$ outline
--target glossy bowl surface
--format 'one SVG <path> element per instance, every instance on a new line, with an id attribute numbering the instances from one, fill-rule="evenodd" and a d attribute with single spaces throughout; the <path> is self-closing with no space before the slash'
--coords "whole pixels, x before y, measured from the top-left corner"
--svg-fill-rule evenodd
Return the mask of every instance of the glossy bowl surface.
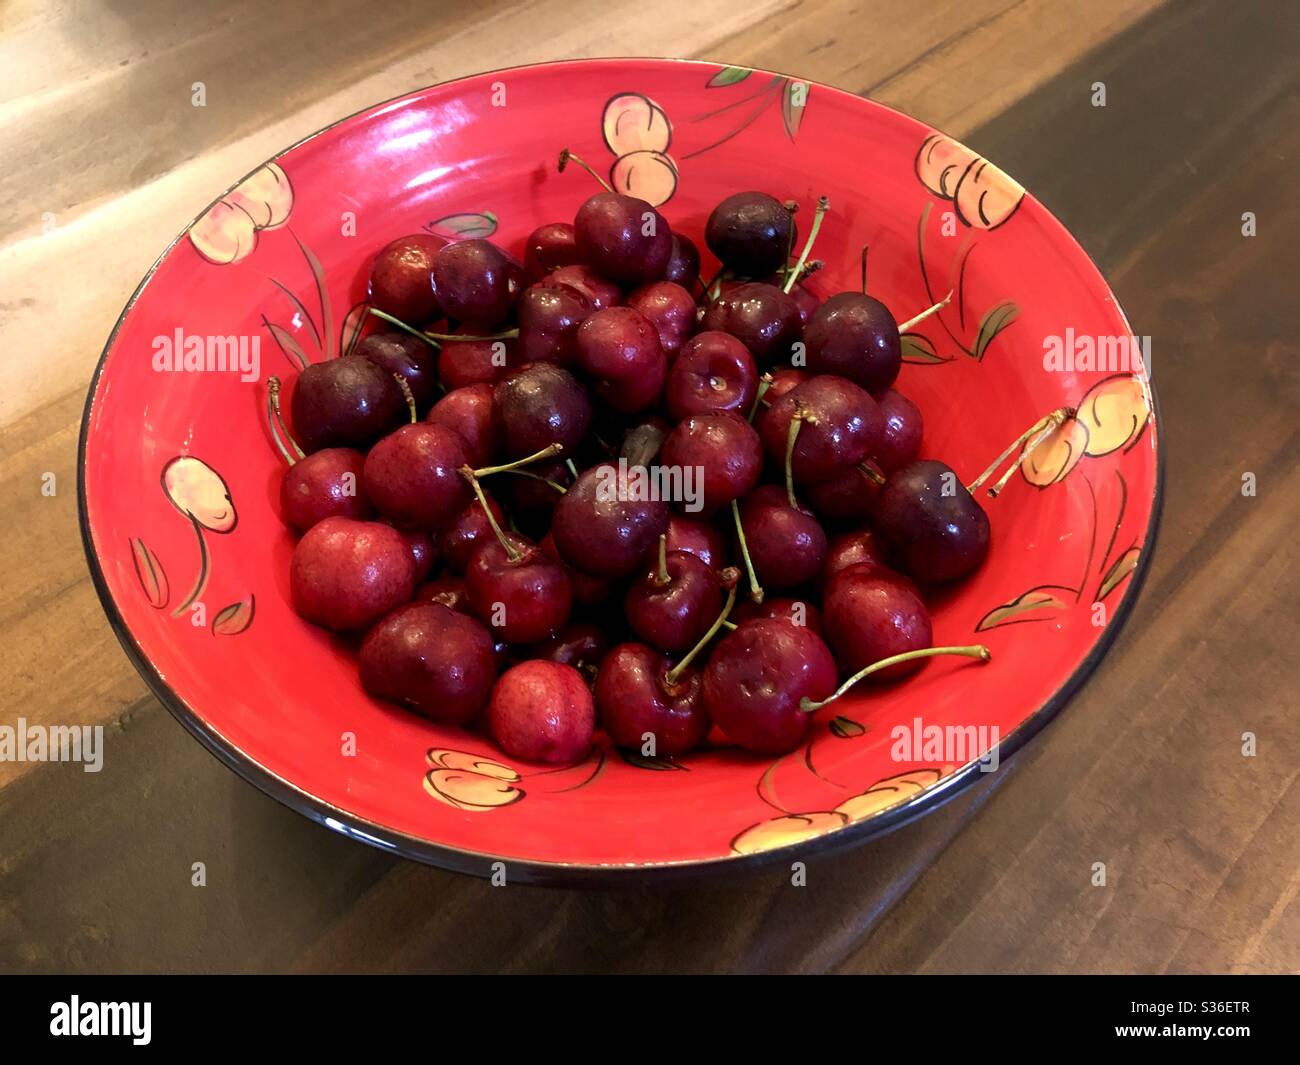
<path id="1" fill-rule="evenodd" d="M 1125 342 L 1132 331 L 1096 267 L 1060 224 L 1004 172 L 921 123 L 849 93 L 780 75 L 697 62 L 635 59 L 564 62 L 493 72 L 422 90 L 350 117 L 290 148 L 231 188 L 168 248 L 135 293 L 110 337 L 88 397 L 78 466 L 87 556 L 107 612 L 134 663 L 177 719 L 237 772 L 304 814 L 375 846 L 484 876 L 500 860 L 516 880 L 667 876 L 755 864 L 864 840 L 932 808 L 977 777 L 991 748 L 1003 759 L 1050 719 L 1100 659 L 1133 599 L 1153 543 L 1160 487 L 1159 434 L 1148 376 Z M 293 539 L 277 516 L 281 465 L 266 433 L 264 380 L 344 350 L 363 315 L 369 257 L 392 238 L 422 229 L 448 237 L 489 236 L 515 252 L 538 223 L 569 219 L 595 185 L 578 169 L 556 173 L 557 152 L 567 146 L 660 210 L 703 248 L 704 220 L 719 198 L 750 186 L 800 201 L 804 233 L 819 194 L 833 205 L 815 251 L 828 264 L 811 282 L 821 296 L 858 286 L 860 248 L 870 245 L 870 287 L 903 321 L 952 290 L 952 304 L 905 335 L 901 388 L 925 413 L 924 455 L 943 458 L 967 481 L 1042 414 L 1069 405 L 1080 415 L 1034 452 L 989 510 L 992 554 L 973 578 L 935 601 L 935 644 L 988 643 L 991 664 L 937 658 L 906 684 L 856 693 L 820 713 L 809 744 L 782 759 L 757 758 L 720 744 L 676 763 L 621 755 L 601 742 L 581 764 L 560 769 L 515 763 L 479 734 L 438 726 L 361 692 L 351 645 L 301 622 L 289 608 L 287 578 Z"/>

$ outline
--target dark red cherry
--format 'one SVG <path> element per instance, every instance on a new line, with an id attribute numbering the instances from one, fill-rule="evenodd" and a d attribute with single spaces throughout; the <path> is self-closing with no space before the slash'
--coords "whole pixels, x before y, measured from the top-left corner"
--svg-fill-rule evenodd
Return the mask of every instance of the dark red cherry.
<path id="1" fill-rule="evenodd" d="M 579 208 L 574 221 L 576 245 L 584 262 L 604 277 L 626 284 L 642 284 L 663 278 L 672 253 L 672 232 L 666 220 L 647 202 L 638 198 L 611 192 L 602 192 L 592 196 Z"/>
<path id="2" fill-rule="evenodd" d="M 289 525 L 301 533 L 327 517 L 338 516 L 361 520 L 373 517 L 374 509 L 362 491 L 362 471 L 365 457 L 360 451 L 344 448 L 327 448 L 313 453 L 286 469 L 281 482 L 280 499 L 281 517 Z"/>
<path id="3" fill-rule="evenodd" d="M 458 433 L 442 424 L 417 423 L 405 425 L 376 444 L 365 459 L 363 480 L 364 490 L 381 514 L 401 526 L 435 531 L 453 518 L 470 500 L 470 491 L 459 470 L 469 462 L 465 443 Z"/>
<path id="4" fill-rule="evenodd" d="M 526 471 L 510 475 L 502 481 L 507 484 L 512 512 L 519 514 L 548 514 L 573 479 L 564 460 L 557 459 L 552 461 L 541 461 L 529 465 Z"/>
<path id="5" fill-rule="evenodd" d="M 658 401 L 666 374 L 667 364 L 658 333 L 652 323 L 630 306 L 618 306 L 595 312 L 577 329 L 576 344 L 577 363 L 596 383 L 596 393 L 618 412 L 631 413 L 650 407 Z"/>
<path id="6" fill-rule="evenodd" d="M 801 341 L 803 329 L 798 307 L 792 298 L 775 285 L 759 282 L 751 282 L 737 286 L 721 296 L 707 307 L 701 321 L 702 329 L 726 331 L 741 341 L 760 365 L 789 364 L 796 352 L 795 345 Z"/>
<path id="7" fill-rule="evenodd" d="M 710 521 L 674 513 L 670 516 L 665 545 L 667 551 L 683 551 L 694 555 L 711 568 L 720 569 L 727 563 L 726 539 L 720 529 Z M 647 563 L 657 560 L 657 544 L 646 558 Z"/>
<path id="8" fill-rule="evenodd" d="M 309 453 L 328 447 L 366 447 L 410 416 L 399 385 L 391 374 L 365 358 L 341 358 L 308 365 L 296 379 L 291 400 L 291 418 L 295 434 L 303 449 Z"/>
<path id="9" fill-rule="evenodd" d="M 437 545 L 442 562 L 451 573 L 461 575 L 465 573 L 473 554 L 482 543 L 494 539 L 494 532 L 483 507 L 476 500 L 469 503 L 447 524 L 438 532 Z M 486 496 L 494 518 L 501 526 L 507 522 L 501 506 L 491 496 Z"/>
<path id="10" fill-rule="evenodd" d="M 723 594 L 717 574 L 701 560 L 687 552 L 665 552 L 662 560 L 657 559 L 629 588 L 624 603 L 628 623 L 639 638 L 658 650 L 670 653 L 685 651 L 695 645 L 714 622 L 722 606 Z"/>
<path id="11" fill-rule="evenodd" d="M 565 763 L 577 760 L 590 748 L 595 728 L 595 713 L 592 695 L 581 674 L 571 666 L 545 660 L 530 660 L 510 668 L 497 680 L 489 702 L 488 725 L 494 739 L 508 755 L 527 761 Z"/>
<path id="12" fill-rule="evenodd" d="M 824 519 L 853 524 L 860 524 L 868 520 L 873 510 L 875 499 L 884 481 L 884 475 L 870 460 L 858 464 L 826 480 L 805 486 L 805 492 L 812 508 Z"/>
<path id="13" fill-rule="evenodd" d="M 439 560 L 439 552 L 437 544 L 430 533 L 415 529 L 398 529 L 406 544 L 414 565 L 414 579 L 417 586 L 421 586 L 429 577 Z"/>
<path id="14" fill-rule="evenodd" d="M 405 380 L 419 409 L 426 410 L 436 394 L 436 380 L 434 354 L 428 343 L 407 333 L 396 331 L 372 333 L 362 338 L 353 349 L 352 355 L 365 357 L 389 373 Z"/>
<path id="15" fill-rule="evenodd" d="M 366 626 L 412 598 L 415 565 L 402 535 L 390 526 L 377 522 L 356 521 L 345 517 L 328 517 L 311 527 L 295 546 L 290 568 L 290 590 L 294 609 L 304 619 L 334 630 L 350 630 Z"/>
<path id="16" fill-rule="evenodd" d="M 810 379 L 810 375 L 804 370 L 786 367 L 772 371 L 770 384 L 763 397 L 769 405 L 799 385 Z"/>
<path id="17" fill-rule="evenodd" d="M 479 383 L 495 383 L 521 364 L 515 339 L 499 339 L 495 340 L 468 340 L 444 341 L 438 356 L 438 376 L 445 388 L 451 390 Z"/>
<path id="18" fill-rule="evenodd" d="M 496 663 L 492 639 L 482 624 L 443 605 L 431 603 L 410 603 L 392 612 L 371 629 L 362 644 L 358 658 L 362 687 L 374 696 L 400 703 L 443 725 L 464 725 L 476 717 L 487 705 L 496 676 Z"/>
<path id="19" fill-rule="evenodd" d="M 510 314 L 520 286 L 522 272 L 517 263 L 489 241 L 481 239 L 469 239 L 446 245 L 438 251 L 433 260 L 433 276 L 434 288 L 444 313 L 450 318 L 466 326 L 482 330 L 492 330 L 504 323 Z"/>
<path id="20" fill-rule="evenodd" d="M 588 266 L 580 263 L 553 270 L 542 279 L 541 283 L 550 286 L 564 284 L 576 289 L 591 301 L 593 309 L 600 310 L 620 304 L 623 294 L 619 285 L 601 276 Z"/>
<path id="21" fill-rule="evenodd" d="M 574 622 L 570 621 L 554 636 L 527 649 L 528 657 L 538 658 L 571 666 L 581 672 L 589 679 L 594 679 L 600 665 L 612 646 L 610 635 L 606 627 L 586 622 Z"/>
<path id="22" fill-rule="evenodd" d="M 712 514 L 752 491 L 762 472 L 763 461 L 762 446 L 756 430 L 736 411 L 718 411 L 710 413 L 689 415 L 675 427 L 664 443 L 660 456 L 662 465 L 683 471 L 683 484 L 688 470 L 698 490 L 694 498 L 683 500 L 681 508 L 691 513 Z"/>
<path id="23" fill-rule="evenodd" d="M 642 750 L 652 736 L 654 756 L 671 758 L 685 754 L 699 746 L 709 731 L 710 722 L 701 697 L 701 679 L 698 670 L 688 668 L 671 681 L 667 679 L 672 666 L 668 657 L 641 643 L 628 642 L 618 645 L 603 660 L 593 690 L 600 723 L 616 745 L 633 750 Z"/>
<path id="24" fill-rule="evenodd" d="M 822 299 L 802 284 L 796 284 L 791 290 L 790 294 L 798 307 L 801 320 L 806 327 L 815 312 L 821 305 Z"/>
<path id="25" fill-rule="evenodd" d="M 837 676 L 834 658 L 824 642 L 807 627 L 795 626 L 784 620 L 767 618 L 747 621 L 719 642 L 703 672 L 702 692 L 705 709 L 730 740 L 749 750 L 775 756 L 795 749 L 807 738 L 814 716 L 799 709 L 801 699 L 823 700 L 837 689 Z"/>
<path id="26" fill-rule="evenodd" d="M 982 563 L 988 551 L 990 534 L 988 516 L 947 464 L 934 460 L 919 460 L 891 474 L 876 500 L 873 515 L 874 527 L 893 549 L 907 575 L 925 584 L 952 581 L 968 575 Z"/>
<path id="27" fill-rule="evenodd" d="M 753 403 L 758 385 L 758 374 L 752 357 L 741 342 L 728 334 L 717 331 L 707 331 L 698 334 L 685 343 L 669 370 L 665 391 L 665 401 L 670 415 L 678 421 L 692 414 L 731 409 L 747 416 Z"/>
<path id="28" fill-rule="evenodd" d="M 710 214 L 706 226 L 705 240 L 709 248 L 726 267 L 738 276 L 754 278 L 766 277 L 785 265 L 793 241 L 797 239 L 797 227 L 792 212 L 774 197 L 762 192 L 748 191 L 733 194 L 721 201 Z"/>
<path id="29" fill-rule="evenodd" d="M 823 635 L 822 613 L 817 606 L 808 600 L 785 597 L 766 598 L 761 604 L 746 600 L 738 603 L 730 618 L 737 626 L 744 622 L 760 618 L 767 618 L 785 621 L 791 624 L 806 627 L 819 637 Z"/>
<path id="30" fill-rule="evenodd" d="M 820 578 L 823 588 L 839 573 L 858 564 L 869 564 L 885 566 L 887 561 L 887 552 L 876 534 L 870 528 L 862 528 L 854 531 L 843 533 L 832 538 L 829 543 L 826 558 Z"/>
<path id="31" fill-rule="evenodd" d="M 419 586 L 415 591 L 415 601 L 437 603 L 467 615 L 471 615 L 464 578 L 450 573 L 445 573 Z"/>
<path id="32" fill-rule="evenodd" d="M 500 413 L 505 436 L 506 453 L 511 458 L 521 458 L 541 450 L 553 443 L 562 444 L 565 456 L 575 453 L 586 434 L 592 418 L 592 407 L 586 389 L 568 372 L 554 363 L 532 363 L 512 372 L 495 385 L 494 398 Z"/>
<path id="33" fill-rule="evenodd" d="M 740 503 L 740 515 L 752 564 L 761 584 L 766 588 L 789 589 L 814 581 L 823 569 L 828 545 L 825 532 L 811 511 L 801 505 L 797 509 L 791 507 L 785 489 L 771 485 L 762 485 Z"/>
<path id="34" fill-rule="evenodd" d="M 575 569 L 593 576 L 609 579 L 627 576 L 637 569 L 646 553 L 668 526 L 669 504 L 664 500 L 641 498 L 648 493 L 640 491 L 645 469 L 604 463 L 585 470 L 555 505 L 551 530 L 555 546 L 564 562 Z"/>
<path id="35" fill-rule="evenodd" d="M 664 275 L 664 279 L 675 283 L 688 290 L 692 290 L 699 278 L 700 268 L 700 253 L 693 241 L 681 234 L 674 232 L 672 240 L 672 252 Z"/>
<path id="36" fill-rule="evenodd" d="M 495 638 L 511 643 L 534 643 L 554 635 L 568 620 L 572 605 L 572 593 L 568 576 L 564 569 L 527 539 L 516 534 L 505 533 L 501 542 L 495 537 L 481 543 L 472 554 L 466 573 L 466 588 L 472 613 L 488 626 Z"/>
<path id="37" fill-rule="evenodd" d="M 828 299 L 813 315 L 804 332 L 807 367 L 813 374 L 832 374 L 847 378 L 874 394 L 880 394 L 892 385 L 901 367 L 901 347 L 897 322 L 886 306 L 878 300 L 859 292 L 843 292 Z"/>
<path id="38" fill-rule="evenodd" d="M 612 593 L 612 586 L 608 580 L 584 573 L 565 564 L 556 547 L 552 534 L 548 531 L 539 543 L 540 549 L 559 564 L 564 565 L 569 575 L 574 601 L 584 605 L 597 605 L 609 599 Z"/>
<path id="39" fill-rule="evenodd" d="M 800 421 L 791 458 L 794 481 L 799 484 L 812 484 L 847 471 L 869 456 L 881 436 L 882 420 L 878 406 L 868 393 L 845 378 L 824 375 L 811 378 L 773 402 L 759 428 L 770 461 L 784 468 L 792 422 L 798 416 Z"/>
<path id="40" fill-rule="evenodd" d="M 933 645 L 930 615 L 913 585 L 903 577 L 875 563 L 865 562 L 848 567 L 831 578 L 826 586 L 823 608 L 825 635 L 842 670 L 847 673 L 855 673 L 870 664 L 892 656 Z M 872 675 L 882 680 L 902 676 L 919 669 L 925 659 L 916 659 L 890 666 Z"/>
<path id="41" fill-rule="evenodd" d="M 575 342 L 578 328 L 594 309 L 587 296 L 572 286 L 561 284 L 535 284 L 526 289 L 521 296 L 517 308 L 519 327 L 518 349 L 523 362 L 549 361 L 570 367 L 575 362 Z"/>
<path id="42" fill-rule="evenodd" d="M 663 352 L 670 362 L 676 358 L 684 343 L 694 329 L 697 309 L 694 299 L 688 290 L 679 284 L 664 280 L 650 283 L 635 290 L 628 295 L 626 305 L 635 309 L 651 322 L 658 334 Z"/>
<path id="43" fill-rule="evenodd" d="M 411 325 L 420 325 L 441 316 L 441 309 L 433 287 L 432 275 L 434 258 L 446 241 L 428 234 L 418 233 L 399 238 L 386 245 L 376 256 L 371 267 L 369 282 L 369 302 L 377 308 Z"/>
<path id="44" fill-rule="evenodd" d="M 915 460 L 920 452 L 923 434 L 923 421 L 920 411 L 909 399 L 892 388 L 880 395 L 878 402 L 883 418 L 883 431 L 873 455 L 880 470 L 887 474 L 892 473 Z"/>
<path id="45" fill-rule="evenodd" d="M 540 226 L 531 233 L 525 243 L 524 268 L 526 277 L 533 282 L 550 272 L 562 267 L 580 263 L 581 259 L 576 246 L 574 226 L 568 223 L 552 222 Z"/>
<path id="46" fill-rule="evenodd" d="M 503 430 L 500 412 L 495 405 L 493 386 L 485 382 L 450 390 L 432 406 L 425 419 L 428 424 L 445 426 L 458 434 L 465 445 L 466 462 L 473 467 L 487 466 L 497 458 L 502 448 Z"/>

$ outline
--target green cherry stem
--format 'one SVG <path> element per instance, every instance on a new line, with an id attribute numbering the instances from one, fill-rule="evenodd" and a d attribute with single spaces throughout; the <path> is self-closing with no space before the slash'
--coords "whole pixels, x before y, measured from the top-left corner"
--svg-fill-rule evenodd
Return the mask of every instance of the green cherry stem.
<path id="1" fill-rule="evenodd" d="M 562 453 L 564 447 L 560 442 L 555 442 L 533 454 L 506 464 L 484 467 L 472 470 L 476 479 L 503 472 L 521 472 L 522 467 Z"/>
<path id="2" fill-rule="evenodd" d="M 367 307 L 368 313 L 399 328 L 404 331 L 423 340 L 436 349 L 441 345 L 429 335 L 399 319 L 385 312 L 373 307 Z"/>
<path id="3" fill-rule="evenodd" d="M 462 467 L 458 470 L 467 480 L 485 514 L 487 520 L 495 535 L 511 562 L 517 562 L 523 555 L 508 541 L 503 531 L 494 516 L 474 470 L 467 465 Z"/>
<path id="4" fill-rule="evenodd" d="M 991 653 L 985 645 L 968 645 L 963 646 L 929 647 L 894 655 L 871 664 L 849 678 L 831 696 L 819 701 L 814 701 L 805 696 L 801 699 L 799 709 L 806 713 L 812 713 L 841 697 L 866 676 L 897 664 L 921 658 L 945 654 L 959 655 L 987 662 L 991 659 Z"/>
<path id="5" fill-rule="evenodd" d="M 794 487 L 793 470 L 793 456 L 798 435 L 806 416 L 802 410 L 797 410 L 791 419 L 787 435 L 785 454 L 785 481 L 788 499 L 791 509 L 798 510 Z"/>
<path id="6" fill-rule="evenodd" d="M 728 589 L 726 602 L 720 614 L 698 643 L 666 674 L 664 678 L 666 685 L 670 687 L 675 684 L 680 675 L 702 651 L 722 627 L 726 621 L 735 603 L 736 597 L 736 588 L 734 584 Z"/>
<path id="7" fill-rule="evenodd" d="M 858 469 L 874 483 L 877 485 L 883 485 L 887 482 L 887 478 L 871 465 L 865 462 L 858 464 Z"/>
<path id="8" fill-rule="evenodd" d="M 654 583 L 658 586 L 662 586 L 670 583 L 671 577 L 667 569 L 666 560 L 667 549 L 666 546 L 666 534 L 661 534 L 658 539 L 658 568 Z"/>
<path id="9" fill-rule="evenodd" d="M 764 593 L 756 575 L 749 552 L 737 501 L 733 499 L 730 503 L 739 543 L 750 587 L 750 598 L 754 603 L 759 604 L 763 603 Z"/>
<path id="10" fill-rule="evenodd" d="M 564 494 L 567 490 L 565 487 L 549 479 L 525 469 L 504 469 L 497 472 L 530 478 L 545 484 L 558 494 Z"/>
<path id="11" fill-rule="evenodd" d="M 609 193 L 615 192 L 610 184 L 580 157 L 565 148 L 560 152 L 557 167 L 558 172 L 563 172 L 569 162 L 574 162 L 587 172 Z"/>
<path id="12" fill-rule="evenodd" d="M 407 381 L 399 374 L 392 375 L 398 384 L 401 390 L 406 402 L 410 417 L 410 422 L 413 424 L 418 421 L 418 414 L 415 399 Z"/>
<path id="13" fill-rule="evenodd" d="M 1062 407 L 1041 418 L 1015 440 L 972 482 L 967 487 L 967 491 L 973 493 L 1019 448 L 1037 434 L 1042 434 L 1024 453 L 1028 454 L 1053 430 L 1069 418 L 1074 417 L 1075 411 L 1068 407 Z M 996 486 L 999 491 L 1005 484 L 1006 478 Z"/>
<path id="14" fill-rule="evenodd" d="M 804 268 L 829 206 L 829 199 L 823 195 L 818 202 L 810 232 L 799 259 L 789 274 L 783 287 L 783 291 L 788 294 L 798 279 Z"/>
<path id="15" fill-rule="evenodd" d="M 298 459 L 305 458 L 305 454 L 289 432 L 284 422 L 280 404 L 280 395 L 281 383 L 278 377 L 273 376 L 268 379 L 267 386 L 268 393 L 267 410 L 268 425 L 272 439 L 277 449 L 289 466 L 294 465 Z M 284 441 L 288 442 L 293 454 L 286 447 Z"/>
<path id="16" fill-rule="evenodd" d="M 899 325 L 898 329 L 900 334 L 905 333 L 927 318 L 941 310 L 949 304 L 953 295 L 953 290 L 950 290 L 944 298 L 907 321 Z"/>
<path id="17" fill-rule="evenodd" d="M 752 423 L 761 405 L 763 405 L 764 397 L 766 393 L 773 383 L 773 379 L 771 373 L 765 373 L 760 377 L 754 401 L 748 415 L 748 421 Z"/>

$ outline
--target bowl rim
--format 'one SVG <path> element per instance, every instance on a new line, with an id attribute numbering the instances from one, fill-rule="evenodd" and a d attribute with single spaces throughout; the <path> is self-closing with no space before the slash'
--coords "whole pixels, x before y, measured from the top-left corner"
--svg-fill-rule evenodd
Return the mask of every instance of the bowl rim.
<path id="1" fill-rule="evenodd" d="M 164 248 L 133 291 L 113 325 L 91 377 L 83 409 L 77 451 L 78 526 L 92 581 L 111 628 L 128 658 L 154 696 L 201 745 L 244 780 L 296 812 L 325 827 L 389 853 L 451 871 L 489 879 L 497 862 L 504 863 L 511 882 L 560 886 L 626 886 L 694 880 L 719 872 L 752 871 L 796 858 L 840 852 L 888 834 L 947 804 L 982 775 L 976 758 L 911 798 L 872 816 L 810 838 L 755 853 L 640 863 L 570 863 L 518 858 L 452 846 L 394 830 L 342 809 L 278 775 L 225 737 L 182 698 L 163 677 L 129 629 L 110 592 L 91 531 L 86 501 L 86 464 L 88 437 L 101 377 L 122 325 L 168 256 L 209 209 L 265 165 L 361 115 L 445 87 L 491 75 L 576 64 L 590 66 L 637 62 L 690 65 L 711 69 L 729 65 L 711 60 L 645 56 L 617 56 L 543 61 L 484 70 L 407 91 L 366 106 L 313 131 L 272 155 L 213 199 Z M 1057 715 L 1097 667 L 1127 622 L 1148 574 L 1162 519 L 1165 481 L 1165 453 L 1159 403 L 1149 366 L 1146 381 L 1156 427 L 1155 474 L 1150 517 L 1138 561 L 1113 617 L 1082 661 L 1047 699 L 995 745 L 999 768 Z M 944 131 L 871 98 L 820 82 L 763 68 L 742 67 L 755 72 L 790 78 L 919 124 L 937 134 L 948 136 Z M 1092 256 L 1044 204 L 1026 189 L 1048 219 L 1098 273 L 1128 334 L 1133 332 L 1126 313 Z"/>

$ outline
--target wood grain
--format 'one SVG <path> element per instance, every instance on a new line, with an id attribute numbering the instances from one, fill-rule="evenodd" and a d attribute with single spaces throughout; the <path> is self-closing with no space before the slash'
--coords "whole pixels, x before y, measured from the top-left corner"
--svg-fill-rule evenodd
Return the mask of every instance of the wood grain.
<path id="1" fill-rule="evenodd" d="M 855 971 L 1293 970 L 1298 966 L 1296 645 L 1297 367 L 1293 174 L 1300 142 L 1295 56 L 1300 23 L 1292 6 L 1049 0 L 695 3 L 667 7 L 574 0 L 473 4 L 217 3 L 154 0 L 145 4 L 11 3 L 0 14 L 0 146 L 9 165 L 0 177 L 0 487 L 6 500 L 0 594 L 0 720 L 108 722 L 108 755 L 99 778 L 70 766 L 0 765 L 0 970 Z M 806 889 L 780 871 L 688 888 L 610 892 L 504 889 L 398 861 L 315 826 L 245 785 L 192 742 L 147 693 L 110 634 L 88 580 L 76 530 L 75 444 L 85 385 L 118 310 L 160 249 L 220 189 L 289 142 L 373 101 L 488 66 L 599 54 L 688 55 L 780 69 L 870 95 L 962 137 L 1018 177 L 1063 218 L 1110 276 L 1138 331 L 1151 334 L 1169 458 L 1166 518 L 1150 582 L 1122 639 L 1061 720 L 995 776 L 932 816 L 864 850 L 812 863 Z M 1243 210 L 1259 213 L 1259 236 L 1240 236 Z M 190 887 L 191 862 L 207 863 L 209 887 Z M 208 108 L 190 107 L 192 82 L 207 83 Z M 1089 885 L 1092 862 L 1107 862 L 1108 887 Z M 1241 758 L 1242 731 L 1257 733 L 1258 757 Z M 1095 80 L 1107 81 L 1108 107 L 1089 106 Z M 1241 472 L 1258 475 L 1259 496 L 1240 496 Z M 59 479 L 53 499 L 39 492 L 45 471 Z"/>

